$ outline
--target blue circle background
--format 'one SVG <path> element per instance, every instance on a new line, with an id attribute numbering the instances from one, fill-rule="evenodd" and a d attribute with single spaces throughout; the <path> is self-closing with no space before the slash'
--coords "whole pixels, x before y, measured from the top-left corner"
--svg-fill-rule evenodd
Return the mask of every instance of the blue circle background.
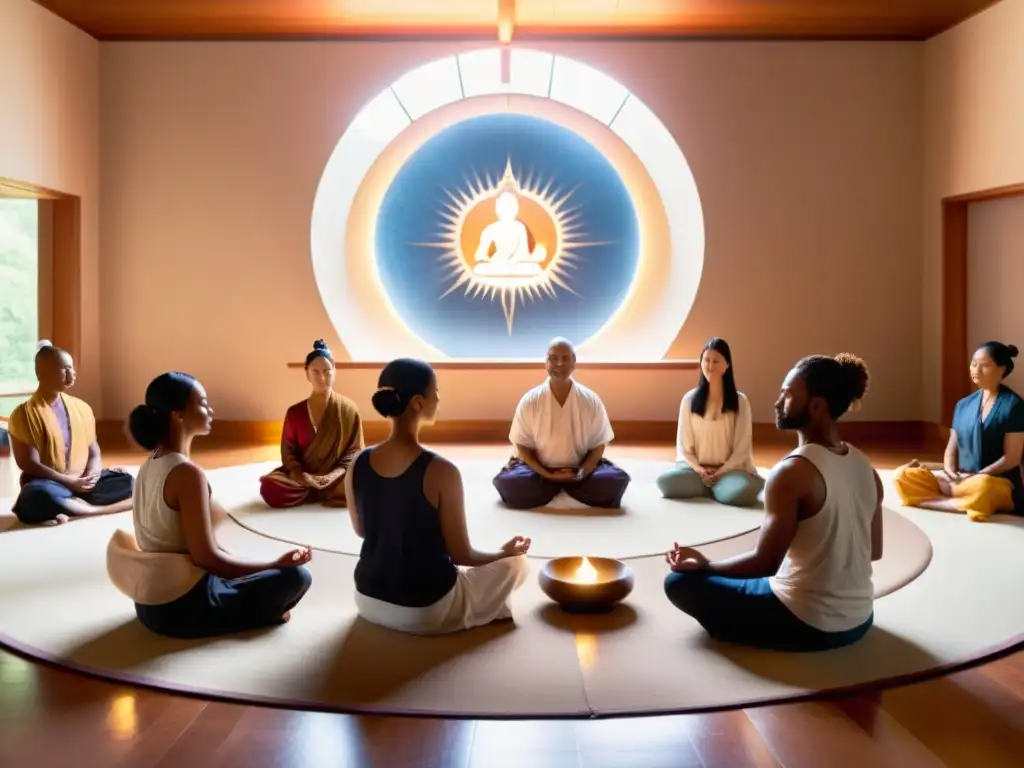
<path id="1" fill-rule="evenodd" d="M 639 222 L 627 188 L 612 165 L 592 144 L 557 123 L 526 115 L 500 114 L 472 118 L 453 125 L 431 138 L 405 162 L 389 186 L 377 216 L 375 239 L 378 274 L 396 312 L 420 339 L 452 358 L 540 358 L 552 336 L 564 336 L 579 345 L 599 330 L 622 304 L 636 275 L 639 262 Z M 566 206 L 577 210 L 578 240 L 603 244 L 577 249 L 565 281 L 577 295 L 554 284 L 555 295 L 518 296 L 510 336 L 499 296 L 465 294 L 466 283 L 440 299 L 453 283 L 452 268 L 440 249 L 420 244 L 440 242 L 447 191 L 467 190 L 466 179 L 501 178 L 509 157 L 517 179 L 552 179 L 556 198 L 576 187 Z"/>

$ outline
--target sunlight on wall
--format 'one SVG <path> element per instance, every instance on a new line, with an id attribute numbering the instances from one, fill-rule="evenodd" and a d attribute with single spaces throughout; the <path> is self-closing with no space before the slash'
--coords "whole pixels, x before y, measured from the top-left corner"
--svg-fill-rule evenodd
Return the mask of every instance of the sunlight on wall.
<path id="1" fill-rule="evenodd" d="M 639 247 L 641 263 L 617 311 L 606 324 L 579 345 L 580 355 L 594 361 L 652 361 L 664 358 L 693 305 L 703 266 L 704 250 L 703 214 L 694 178 L 679 147 L 656 115 L 617 81 L 583 63 L 535 50 L 512 50 L 509 84 L 500 82 L 500 51 L 495 47 L 432 61 L 402 76 L 363 107 L 344 134 L 326 165 L 314 203 L 311 226 L 311 247 L 315 277 L 326 309 L 352 360 L 379 361 L 412 354 L 436 361 L 454 359 L 424 338 L 409 318 L 401 316 L 375 272 L 377 244 L 371 236 L 381 205 L 352 216 L 354 207 L 371 185 L 380 204 L 389 185 L 420 148 L 447 128 L 482 114 L 532 114 L 568 129 L 600 150 L 625 185 L 640 218 Z M 431 122 L 431 130 L 416 133 L 417 146 L 402 146 L 402 163 L 391 157 L 419 125 Z M 488 353 L 487 336 L 481 329 L 478 359 L 508 359 Z M 437 313 L 450 312 L 438 292 Z M 500 127 L 494 141 L 503 141 Z M 407 258 L 425 258 L 411 252 Z"/>

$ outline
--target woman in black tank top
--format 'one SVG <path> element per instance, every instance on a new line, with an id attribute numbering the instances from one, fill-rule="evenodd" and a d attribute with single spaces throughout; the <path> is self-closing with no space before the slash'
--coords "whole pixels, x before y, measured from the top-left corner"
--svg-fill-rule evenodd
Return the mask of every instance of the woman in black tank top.
<path id="1" fill-rule="evenodd" d="M 434 455 L 423 449 L 405 471 L 395 476 L 380 475 L 371 464 L 372 448 L 360 454 L 354 466 L 353 480 L 364 541 L 355 571 L 355 584 L 360 593 L 392 604 L 410 607 L 424 607 L 432 604 L 443 597 L 455 583 L 457 571 L 445 543 L 437 510 L 424 495 L 424 475 Z"/>
<path id="2" fill-rule="evenodd" d="M 385 366 L 372 399 L 375 410 L 392 421 L 391 435 L 383 442 L 360 453 L 345 481 L 352 528 L 364 539 L 354 577 L 360 614 L 372 621 L 419 633 L 445 632 L 489 622 L 508 613 L 507 596 L 524 581 L 530 539 L 516 536 L 495 553 L 479 552 L 472 547 L 467 535 L 461 478 L 455 465 L 420 446 L 418 436 L 420 425 L 434 421 L 439 403 L 436 377 L 429 363 L 401 358 Z M 482 570 L 468 581 L 457 566 L 477 567 Z M 466 600 L 465 590 L 486 590 Z"/>

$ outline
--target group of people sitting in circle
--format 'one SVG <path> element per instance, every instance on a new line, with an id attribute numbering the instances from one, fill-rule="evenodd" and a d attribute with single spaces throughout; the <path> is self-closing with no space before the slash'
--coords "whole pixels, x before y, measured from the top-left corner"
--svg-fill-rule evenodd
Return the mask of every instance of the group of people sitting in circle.
<path id="1" fill-rule="evenodd" d="M 547 505 L 562 492 L 588 507 L 618 508 L 632 478 L 603 454 L 615 435 L 600 395 L 575 380 L 576 352 L 566 339 L 555 339 L 549 347 L 545 364 L 547 379 L 523 395 L 513 416 L 509 439 L 516 451 L 492 481 L 504 505 L 514 509 L 531 509 Z M 746 396 L 736 388 L 729 345 L 715 337 L 702 350 L 700 383 L 682 399 L 678 422 L 677 465 L 656 480 L 665 498 L 682 499 L 707 496 L 734 506 L 754 506 L 765 483 L 754 465 L 751 408 Z M 260 496 L 271 508 L 287 508 L 318 501 L 329 506 L 346 506 L 346 489 L 343 480 L 356 455 L 365 448 L 360 414 L 354 402 L 334 390 L 335 362 L 327 345 L 319 339 L 305 358 L 305 372 L 312 389 L 309 397 L 287 408 L 281 436 L 282 465 L 260 478 Z"/>
<path id="2" fill-rule="evenodd" d="M 838 437 L 836 421 L 859 404 L 868 389 L 869 373 L 863 361 L 849 354 L 804 357 L 786 376 L 775 404 L 776 426 L 798 434 L 798 444 L 763 481 L 753 464 L 750 404 L 735 386 L 731 354 L 725 341 L 713 338 L 702 351 L 698 386 L 681 403 L 676 465 L 656 481 L 663 494 L 674 499 L 708 495 L 725 504 L 753 505 L 762 493 L 765 513 L 757 545 L 747 553 L 714 562 L 692 547 L 672 546 L 664 588 L 669 600 L 720 640 L 782 650 L 813 651 L 845 646 L 863 636 L 873 623 L 872 563 L 883 554 L 882 482 L 864 454 Z M 214 636 L 282 624 L 311 586 L 309 547 L 296 548 L 272 562 L 252 561 L 220 544 L 215 528 L 226 515 L 190 449 L 195 438 L 210 433 L 213 412 L 202 384 L 186 373 L 167 372 L 153 380 L 127 422 L 132 438 L 150 453 L 133 483 L 130 474 L 102 467 L 92 410 L 66 391 L 74 384 L 74 365 L 67 351 L 44 344 L 35 358 L 39 389 L 10 418 L 10 438 L 23 486 L 13 511 L 24 523 L 57 524 L 74 517 L 133 510 L 134 533 L 118 530 L 107 548 L 107 570 L 115 586 L 134 601 L 139 621 L 158 634 L 187 638 Z M 334 360 L 320 341 L 305 361 L 312 395 L 288 410 L 282 443 L 283 465 L 260 480 L 266 503 L 283 508 L 313 499 L 347 508 L 353 529 L 364 540 L 354 575 L 357 611 L 365 620 L 400 631 L 424 635 L 449 633 L 511 617 L 510 596 L 525 581 L 530 538 L 516 535 L 495 552 L 476 550 L 468 535 L 462 479 L 457 465 L 421 446 L 419 429 L 435 420 L 440 402 L 437 378 L 428 362 L 396 359 L 383 368 L 371 403 L 392 424 L 390 437 L 366 449 L 357 409 L 333 389 Z M 562 490 L 588 505 L 618 506 L 631 479 L 603 455 L 613 435 L 601 398 L 574 380 L 575 352 L 567 341 L 557 338 L 548 349 L 546 381 L 522 397 L 509 436 L 517 451 L 493 482 L 504 503 L 520 509 L 545 504 Z M 975 352 L 970 371 L 978 391 L 958 403 L 943 464 L 934 467 L 915 461 L 897 470 L 894 484 L 905 505 L 964 512 L 970 520 L 984 520 L 996 512 L 1023 513 L 1024 401 L 1002 381 L 1012 370 L 1017 348 L 989 341 Z"/>

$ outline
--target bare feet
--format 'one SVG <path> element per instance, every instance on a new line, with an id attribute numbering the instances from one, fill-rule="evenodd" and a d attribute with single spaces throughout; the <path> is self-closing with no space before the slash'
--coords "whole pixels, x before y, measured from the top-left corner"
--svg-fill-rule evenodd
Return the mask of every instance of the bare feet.
<path id="1" fill-rule="evenodd" d="M 48 526 L 55 526 L 64 524 L 69 522 L 70 520 L 69 516 L 65 514 L 59 514 L 54 519 L 44 522 L 43 525 Z"/>

